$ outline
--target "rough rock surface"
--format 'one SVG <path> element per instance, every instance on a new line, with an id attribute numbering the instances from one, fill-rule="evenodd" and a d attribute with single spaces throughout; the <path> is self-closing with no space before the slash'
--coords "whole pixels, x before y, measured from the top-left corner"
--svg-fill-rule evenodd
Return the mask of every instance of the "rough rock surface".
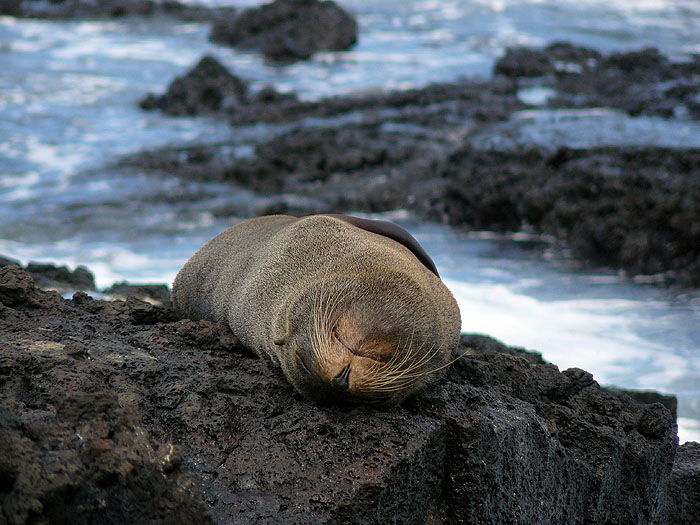
<path id="1" fill-rule="evenodd" d="M 15 275 L 22 276 L 22 280 L 18 281 L 16 285 L 5 288 L 5 299 L 11 301 L 13 297 L 18 297 L 21 303 L 26 297 L 28 289 L 35 285 L 44 289 L 50 289 L 63 295 L 70 294 L 76 291 L 88 291 L 93 292 L 97 290 L 93 273 L 84 266 L 78 266 L 75 270 L 49 263 L 41 263 L 31 262 L 23 267 L 19 261 L 0 255 L 0 276 L 10 271 L 9 275 Z M 144 284 L 132 284 L 125 282 L 119 282 L 99 292 L 109 299 L 125 299 L 132 297 L 161 306 L 170 304 L 170 291 L 168 285 L 162 283 Z M 8 270 L 6 266 L 16 266 L 21 268 L 27 273 L 15 273 L 15 270 Z"/>
<path id="2" fill-rule="evenodd" d="M 67 266 L 60 266 L 50 263 L 29 262 L 25 268 L 26 271 L 37 285 L 42 287 L 62 290 L 66 289 L 95 291 L 96 287 L 93 273 L 84 266 L 79 266 L 73 270 L 69 270 Z M 0 256 L 0 268 L 10 265 L 21 266 L 20 262 L 13 259 Z"/>
<path id="3" fill-rule="evenodd" d="M 71 301 L 33 287 L 30 277 L 17 266 L 7 266 L 0 278 L 0 512 L 3 522 L 144 523 L 202 522 L 233 523 L 492 523 L 691 523 L 699 502 L 697 444 L 678 446 L 672 414 L 659 403 L 640 404 L 624 394 L 599 387 L 590 374 L 574 368 L 563 372 L 520 349 L 509 349 L 484 336 L 463 336 L 463 356 L 437 386 L 400 406 L 383 410 L 362 406 L 320 406 L 300 398 L 276 368 L 246 352 L 226 328 L 211 323 L 174 319 L 170 311 L 136 300 L 105 302 L 77 292 Z M 15 288 L 22 282 L 23 293 L 9 300 L 2 291 Z"/>
<path id="4" fill-rule="evenodd" d="M 549 101 L 549 105 L 555 107 L 592 107 L 603 106 L 620 108 L 632 115 L 656 115 L 666 117 L 677 116 L 700 119 L 700 86 L 695 79 L 700 73 L 700 55 L 694 55 L 686 62 L 673 62 L 654 48 L 612 54 L 605 56 L 595 50 L 564 43 L 555 43 L 542 49 L 517 47 L 507 50 L 506 55 L 495 64 L 494 73 L 516 79 L 528 77 L 553 77 L 557 95 Z"/>
<path id="5" fill-rule="evenodd" d="M 165 93 L 161 96 L 150 94 L 141 103 L 141 108 L 150 109 L 158 108 L 171 115 L 191 115 L 218 111 L 224 108 L 230 108 L 245 102 L 247 87 L 245 82 L 233 75 L 212 56 L 206 55 L 194 67 L 184 75 L 173 80 Z"/>
<path id="6" fill-rule="evenodd" d="M 265 115 L 265 109 L 272 105 L 297 104 L 296 95 L 281 93 L 268 85 L 254 93 L 249 92 L 246 81 L 237 77 L 212 56 L 206 55 L 190 70 L 184 75 L 176 78 L 170 83 L 165 93 L 161 95 L 150 93 L 140 102 L 140 108 L 148 110 L 159 109 L 167 114 L 175 116 L 224 113 L 239 118 L 252 114 Z"/>
<path id="7" fill-rule="evenodd" d="M 700 285 L 700 151 L 659 148 L 607 148 L 580 150 L 563 148 L 553 153 L 537 150 L 481 151 L 466 147 L 451 154 L 445 174 L 449 181 L 441 214 L 448 216 L 450 224 L 494 231 L 515 231 L 527 229 L 564 239 L 575 255 L 603 264 L 624 269 L 631 275 L 668 273 L 668 278 L 696 288 Z"/>
<path id="8" fill-rule="evenodd" d="M 700 515 L 700 499 L 696 497 L 700 492 L 700 443 L 694 442 L 688 442 L 678 447 L 671 478 L 671 499 L 669 503 L 669 523 L 690 523 Z"/>
<path id="9" fill-rule="evenodd" d="M 306 59 L 319 51 L 335 51 L 346 50 L 357 41 L 357 24 L 352 16 L 332 1 L 304 0 L 275 0 L 274 2 L 247 9 L 230 17 L 222 18 L 214 23 L 210 39 L 237 47 L 259 49 L 267 58 L 279 61 Z"/>

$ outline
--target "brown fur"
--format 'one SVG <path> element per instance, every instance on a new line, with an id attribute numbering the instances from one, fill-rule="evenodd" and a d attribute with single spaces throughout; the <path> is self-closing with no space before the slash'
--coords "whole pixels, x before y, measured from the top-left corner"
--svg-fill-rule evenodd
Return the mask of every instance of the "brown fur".
<path id="1" fill-rule="evenodd" d="M 442 282 L 402 244 L 381 235 L 363 230 L 336 217 L 320 215 L 301 218 L 273 215 L 249 220 L 233 226 L 210 241 L 187 262 L 175 279 L 172 296 L 175 306 L 182 314 L 195 319 L 208 319 L 226 323 L 246 346 L 278 363 L 293 386 L 305 396 L 320 399 L 332 397 L 375 403 L 396 403 L 438 379 L 452 360 L 458 342 L 461 322 L 456 301 Z"/>

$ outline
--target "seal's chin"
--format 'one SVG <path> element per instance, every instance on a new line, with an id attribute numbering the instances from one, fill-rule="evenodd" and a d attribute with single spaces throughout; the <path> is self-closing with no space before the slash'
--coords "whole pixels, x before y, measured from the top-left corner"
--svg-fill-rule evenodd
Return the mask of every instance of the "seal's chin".
<path id="1" fill-rule="evenodd" d="M 387 365 L 382 361 L 369 357 L 357 355 L 338 340 L 330 339 L 330 347 L 321 361 L 315 354 L 299 349 L 293 350 L 292 358 L 285 364 L 294 370 L 287 374 L 291 383 L 302 395 L 320 402 L 361 403 L 379 405 L 395 404 L 393 391 L 391 395 L 373 390 L 370 378 L 376 375 L 376 370 Z"/>

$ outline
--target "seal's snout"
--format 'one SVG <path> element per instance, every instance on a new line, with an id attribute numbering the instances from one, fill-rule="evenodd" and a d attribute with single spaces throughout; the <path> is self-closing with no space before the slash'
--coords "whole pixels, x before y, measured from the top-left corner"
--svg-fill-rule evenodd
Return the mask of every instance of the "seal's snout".
<path id="1" fill-rule="evenodd" d="M 334 387 L 341 391 L 347 391 L 349 388 L 349 383 L 350 365 L 346 365 L 343 369 L 340 374 L 333 379 L 332 383 Z"/>

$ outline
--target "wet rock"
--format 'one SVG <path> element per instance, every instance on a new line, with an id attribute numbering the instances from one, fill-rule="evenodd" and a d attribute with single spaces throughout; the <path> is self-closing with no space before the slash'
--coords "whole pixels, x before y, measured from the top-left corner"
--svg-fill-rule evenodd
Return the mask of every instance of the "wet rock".
<path id="1" fill-rule="evenodd" d="M 670 60 L 659 52 L 657 48 L 646 48 L 638 51 L 619 53 L 614 53 L 604 59 L 600 67 L 610 69 L 616 69 L 625 73 L 641 75 L 650 80 L 664 80 L 673 78 L 674 74 L 672 69 Z"/>
<path id="2" fill-rule="evenodd" d="M 700 164 L 700 151 L 657 148 L 602 148 L 587 150 L 563 148 L 553 153 L 538 150 L 478 151 L 467 146 L 451 156 L 446 173 L 450 181 L 445 195 L 444 208 L 437 212 L 447 216 L 451 225 L 504 232 L 528 230 L 552 235 L 565 240 L 574 254 L 583 259 L 623 269 L 631 275 L 647 275 L 664 274 L 666 279 L 688 286 L 700 286 L 700 230 L 697 225 L 700 216 L 698 168 Z"/>
<path id="3" fill-rule="evenodd" d="M 79 266 L 72 271 L 65 266 L 60 266 L 50 263 L 44 263 L 30 262 L 23 269 L 28 273 L 39 286 L 65 290 L 69 289 L 74 290 L 78 289 L 83 290 L 96 290 L 94 276 L 85 266 Z M 14 265 L 22 267 L 21 263 L 14 259 L 0 256 L 0 268 L 9 265 Z"/>
<path id="4" fill-rule="evenodd" d="M 565 43 L 556 43 L 541 49 L 522 47 L 508 49 L 504 56 L 494 65 L 494 73 L 514 79 L 532 77 L 553 77 L 557 94 L 547 102 L 552 107 L 597 107 L 604 106 L 622 109 L 632 115 L 653 115 L 668 117 L 700 118 L 700 106 L 697 95 L 700 91 L 694 78 L 697 73 L 697 57 L 687 62 L 674 62 L 654 48 L 612 54 L 604 56 L 594 50 Z M 551 80 L 544 80 L 548 86 Z"/>
<path id="5" fill-rule="evenodd" d="M 214 112 L 240 104 L 245 101 L 247 87 L 245 82 L 234 76 L 212 56 L 207 55 L 202 58 L 193 69 L 183 76 L 176 78 L 170 85 L 166 93 L 161 96 L 150 94 L 141 103 L 141 107 L 145 109 L 158 108 L 171 115 L 191 115 Z"/>
<path id="6" fill-rule="evenodd" d="M 242 112 L 246 115 L 255 114 L 259 120 L 275 119 L 269 115 L 271 107 L 284 107 L 288 104 L 297 104 L 297 96 L 292 93 L 280 93 L 270 86 L 266 86 L 254 93 L 249 93 L 247 83 L 243 80 L 233 75 L 212 56 L 204 56 L 191 70 L 181 77 L 177 77 L 170 83 L 166 92 L 162 96 L 150 92 L 140 103 L 141 108 L 147 110 L 159 109 L 170 115 L 180 115 L 217 114 L 235 118 Z M 194 163 L 206 162 L 211 159 L 205 156 L 211 154 L 204 148 L 195 148 L 188 152 L 188 161 Z"/>
<path id="7" fill-rule="evenodd" d="M 41 263 L 29 262 L 26 267 L 26 271 L 34 277 L 38 284 L 45 287 L 50 286 L 56 286 L 60 288 L 69 288 L 85 290 L 95 290 L 95 286 L 94 275 L 85 266 L 79 266 L 75 269 L 71 271 L 65 266 L 59 266 L 49 263 Z"/>
<path id="8" fill-rule="evenodd" d="M 555 72 L 564 73 L 580 73 L 593 69 L 602 58 L 601 54 L 595 50 L 580 46 L 575 46 L 566 42 L 556 42 L 542 49 L 523 47 L 508 48 L 503 57 L 494 64 L 494 74 L 513 78 L 526 77 L 541 77 L 554 74 Z"/>
<path id="9" fill-rule="evenodd" d="M 122 160 L 120 164 L 182 177 L 189 180 L 228 181 L 264 193 L 273 192 L 266 206 L 254 213 L 309 213 L 327 211 L 383 211 L 404 207 L 430 206 L 432 197 L 438 199 L 445 180 L 436 179 L 442 170 L 441 163 L 458 143 L 460 137 L 476 126 L 503 118 L 515 109 L 523 107 L 511 86 L 501 81 L 429 85 L 425 88 L 384 93 L 364 97 L 334 98 L 312 103 L 286 100 L 250 104 L 236 108 L 233 118 L 236 123 L 271 119 L 278 122 L 313 116 L 352 115 L 307 129 L 301 124 L 278 136 L 256 144 L 252 157 L 238 157 L 230 154 L 235 145 L 227 144 L 146 152 Z M 213 211 L 218 216 L 242 214 L 236 207 L 220 206 Z"/>
<path id="10" fill-rule="evenodd" d="M 222 19 L 214 23 L 210 39 L 236 47 L 260 49 L 266 57 L 275 60 L 295 60 L 308 58 L 318 51 L 338 51 L 347 49 L 357 41 L 357 24 L 354 18 L 332 1 L 302 0 L 276 0 L 258 7 L 247 9 L 229 18 Z"/>
<path id="11" fill-rule="evenodd" d="M 161 306 L 170 304 L 170 292 L 169 287 L 165 284 L 131 284 L 125 281 L 114 284 L 103 291 L 104 294 L 126 298 L 127 297 L 133 297 Z"/>
<path id="12" fill-rule="evenodd" d="M 94 300 L 79 292 L 72 299 L 42 310 L 25 303 L 0 311 L 0 481 L 2 515 L 11 522 L 73 521 L 86 522 L 364 523 L 547 522 L 671 523 L 670 518 L 687 519 L 700 502 L 695 486 L 698 461 L 692 444 L 678 448 L 671 414 L 659 404 L 641 405 L 626 395 L 602 388 L 583 370 L 564 371 L 482 336 L 463 336 L 462 353 L 479 348 L 456 363 L 436 387 L 393 409 L 379 409 L 363 406 L 319 406 L 298 396 L 277 368 L 245 351 L 226 327 L 204 321 L 168 320 L 166 314 L 154 314 L 159 321 L 144 325 L 116 312 L 143 305 Z M 32 302 L 48 304 L 56 295 L 36 289 L 27 291 Z"/>
<path id="13" fill-rule="evenodd" d="M 494 65 L 494 73 L 500 75 L 511 77 L 538 77 L 553 73 L 556 69 L 549 57 L 545 52 L 534 49 L 519 47 L 521 48 L 507 48 L 505 55 Z"/>
<path id="14" fill-rule="evenodd" d="M 186 99 L 196 101 L 187 105 L 186 115 L 204 111 L 228 118 L 233 125 L 267 122 L 277 123 L 295 121 L 310 117 L 329 117 L 347 115 L 356 112 L 393 112 L 388 118 L 453 127 L 457 122 L 473 119 L 485 122 L 507 118 L 512 111 L 526 107 L 516 96 L 516 90 L 512 83 L 501 78 L 490 81 L 468 81 L 434 84 L 421 88 L 383 92 L 366 95 L 337 96 L 315 101 L 302 101 L 293 93 L 281 93 L 268 85 L 253 93 L 242 91 L 239 96 L 230 98 L 230 104 L 207 104 L 200 108 L 198 101 L 204 88 L 211 85 L 218 86 L 222 77 L 227 78 L 231 74 L 219 65 L 214 67 L 196 68 L 184 76 L 176 78 L 167 90 L 178 94 L 174 101 L 167 97 L 150 94 L 139 103 L 143 109 L 160 109 L 173 114 L 184 114 L 179 99 Z M 192 75 L 194 82 L 182 82 Z"/>

